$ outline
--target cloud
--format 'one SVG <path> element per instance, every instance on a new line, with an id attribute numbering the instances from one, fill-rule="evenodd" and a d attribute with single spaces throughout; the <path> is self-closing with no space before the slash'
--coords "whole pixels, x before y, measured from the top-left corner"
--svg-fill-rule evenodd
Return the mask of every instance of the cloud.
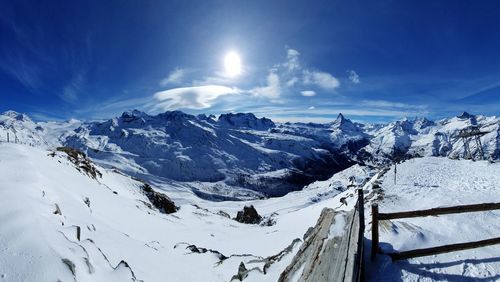
<path id="1" fill-rule="evenodd" d="M 267 86 L 254 88 L 255 89 L 250 90 L 250 93 L 255 96 L 262 97 L 264 97 L 272 99 L 278 99 L 281 94 L 281 90 L 280 79 L 278 75 L 275 71 L 271 70 L 268 75 L 267 80 Z"/>
<path id="2" fill-rule="evenodd" d="M 358 74 L 353 70 L 348 70 L 347 72 L 349 76 L 348 76 L 352 83 L 357 84 L 361 83 L 360 82 L 360 78 Z"/>
<path id="3" fill-rule="evenodd" d="M 287 49 L 287 62 L 284 63 L 284 67 L 289 71 L 291 72 L 297 70 L 298 70 L 301 68 L 299 60 L 299 56 L 300 54 L 297 50 L 293 49 Z"/>
<path id="4" fill-rule="evenodd" d="M 302 96 L 311 97 L 316 95 L 316 92 L 315 91 L 307 90 L 305 91 L 301 91 L 301 94 Z"/>
<path id="5" fill-rule="evenodd" d="M 184 69 L 176 68 L 174 70 L 170 72 L 168 76 L 160 81 L 160 86 L 165 86 L 169 84 L 177 83 L 181 82 L 182 78 L 184 77 L 186 72 Z"/>
<path id="6" fill-rule="evenodd" d="M 286 84 L 287 87 L 293 87 L 297 82 L 298 84 L 299 80 L 297 77 L 293 77 L 287 81 Z"/>
<path id="7" fill-rule="evenodd" d="M 325 72 L 304 70 L 303 73 L 303 80 L 304 84 L 311 84 L 316 85 L 324 89 L 329 90 L 333 90 L 339 87 L 340 85 L 340 81 L 336 78 L 330 74 Z"/>
<path id="8" fill-rule="evenodd" d="M 66 102 L 71 103 L 75 103 L 78 99 L 78 95 L 83 89 L 85 78 L 84 72 L 82 71 L 77 73 L 72 77 L 72 78 L 70 82 L 63 87 L 62 91 L 59 96 L 60 98 Z"/>
<path id="9" fill-rule="evenodd" d="M 308 106 L 308 110 L 314 110 L 316 108 L 314 106 L 310 106 L 309 108 Z"/>
<path id="10" fill-rule="evenodd" d="M 190 109 L 201 109 L 210 108 L 216 101 L 220 97 L 225 95 L 238 94 L 242 93 L 242 91 L 236 88 L 232 88 L 218 85 L 207 85 L 203 86 L 199 86 L 176 88 L 155 93 L 154 98 L 158 103 L 154 108 L 156 109 L 167 110 L 183 108 Z"/>
<path id="11" fill-rule="evenodd" d="M 406 109 L 423 110 L 427 108 L 427 106 L 425 105 L 416 105 L 397 102 L 388 101 L 384 100 L 363 100 L 358 104 L 360 105 L 379 108 L 401 109 Z"/>

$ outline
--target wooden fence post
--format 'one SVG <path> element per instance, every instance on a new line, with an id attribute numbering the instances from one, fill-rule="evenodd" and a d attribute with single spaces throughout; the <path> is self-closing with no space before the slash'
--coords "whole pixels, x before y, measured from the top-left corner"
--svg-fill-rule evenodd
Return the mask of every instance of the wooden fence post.
<path id="1" fill-rule="evenodd" d="M 372 207 L 372 242 L 371 257 L 372 261 L 375 259 L 378 251 L 379 245 L 379 236 L 378 215 L 378 204 L 373 204 Z"/>

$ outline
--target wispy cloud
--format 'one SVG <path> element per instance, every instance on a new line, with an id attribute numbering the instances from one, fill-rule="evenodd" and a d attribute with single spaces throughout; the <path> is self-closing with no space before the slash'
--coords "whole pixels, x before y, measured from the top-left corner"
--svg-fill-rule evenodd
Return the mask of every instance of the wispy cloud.
<path id="1" fill-rule="evenodd" d="M 281 91 L 280 79 L 278 75 L 275 71 L 270 71 L 267 78 L 267 85 L 262 87 L 257 87 L 253 89 L 252 88 L 249 92 L 255 96 L 264 97 L 272 99 L 276 99 L 280 97 Z"/>
<path id="2" fill-rule="evenodd" d="M 287 61 L 283 64 L 286 69 L 290 72 L 292 72 L 301 68 L 299 60 L 299 56 L 300 54 L 297 50 L 293 49 L 289 48 L 291 49 L 287 49 Z"/>
<path id="3" fill-rule="evenodd" d="M 311 90 L 304 90 L 306 91 L 301 91 L 301 95 L 307 97 L 311 97 L 316 95 L 316 92 Z"/>
<path id="4" fill-rule="evenodd" d="M 169 84 L 171 84 L 180 83 L 181 81 L 184 77 L 186 73 L 186 69 L 176 68 L 170 72 L 169 75 L 160 81 L 160 86 L 165 86 Z"/>
<path id="5" fill-rule="evenodd" d="M 303 80 L 304 84 L 311 84 L 316 85 L 324 89 L 329 90 L 333 90 L 339 87 L 340 85 L 340 81 L 329 73 L 318 71 L 314 71 L 304 70 L 303 75 Z"/>
<path id="6" fill-rule="evenodd" d="M 360 80 L 360 76 L 358 75 L 356 71 L 352 70 L 348 70 L 348 72 L 347 70 L 348 76 L 351 82 L 355 84 L 359 84 L 361 82 Z"/>
<path id="7" fill-rule="evenodd" d="M 426 105 L 419 105 L 411 104 L 381 100 L 361 100 L 360 105 L 378 108 L 384 108 L 403 109 L 425 110 L 427 107 Z"/>
<path id="8" fill-rule="evenodd" d="M 207 85 L 203 86 L 199 86 L 176 88 L 155 93 L 154 97 L 158 103 L 153 109 L 168 110 L 184 108 L 189 109 L 203 109 L 210 108 L 215 103 L 218 98 L 222 96 L 241 93 L 240 89 L 217 85 Z"/>
<path id="9" fill-rule="evenodd" d="M 66 102 L 70 103 L 74 103 L 78 101 L 78 96 L 82 91 L 84 86 L 85 78 L 85 74 L 84 70 L 74 74 L 72 78 L 69 83 L 64 86 L 61 93 L 60 93 L 59 97 Z"/>

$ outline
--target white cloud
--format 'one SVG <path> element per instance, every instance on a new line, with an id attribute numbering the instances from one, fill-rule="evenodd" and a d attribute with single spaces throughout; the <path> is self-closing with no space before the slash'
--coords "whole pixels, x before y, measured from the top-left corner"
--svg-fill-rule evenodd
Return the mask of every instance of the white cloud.
<path id="1" fill-rule="evenodd" d="M 85 78 L 84 72 L 82 71 L 80 72 L 79 72 L 74 75 L 69 83 L 65 85 L 60 94 L 59 97 L 66 102 L 71 103 L 75 103 L 78 99 L 78 94 L 82 91 Z"/>
<path id="2" fill-rule="evenodd" d="M 388 101 L 384 100 L 362 100 L 360 103 L 361 105 L 380 108 L 404 109 L 415 109 L 420 110 L 425 109 L 428 107 L 425 105 L 409 104 L 397 102 Z"/>
<path id="3" fill-rule="evenodd" d="M 301 94 L 302 96 L 311 97 L 316 95 L 316 92 L 315 91 L 307 90 L 305 91 L 301 91 Z"/>
<path id="4" fill-rule="evenodd" d="M 360 78 L 358 74 L 353 70 L 348 70 L 347 72 L 349 75 L 349 79 L 350 79 L 352 83 L 357 84 L 361 83 L 360 82 Z"/>
<path id="5" fill-rule="evenodd" d="M 219 97 L 226 95 L 242 93 L 240 89 L 217 85 L 206 85 L 204 86 L 200 86 L 176 88 L 155 93 L 154 98 L 159 102 L 155 107 L 155 109 L 167 110 L 183 108 L 196 109 L 203 109 L 211 107 Z"/>
<path id="6" fill-rule="evenodd" d="M 293 49 L 287 49 L 287 61 L 284 65 L 287 70 L 291 72 L 297 70 L 301 68 L 299 60 L 299 56 L 300 54 L 297 50 Z"/>
<path id="7" fill-rule="evenodd" d="M 311 106 L 307 109 L 310 110 L 314 110 L 316 108 L 313 106 Z"/>
<path id="8" fill-rule="evenodd" d="M 183 69 L 177 68 L 170 72 L 168 76 L 160 81 L 160 85 L 163 86 L 174 83 L 179 83 L 184 76 L 185 74 L 185 70 Z"/>
<path id="9" fill-rule="evenodd" d="M 303 79 L 304 84 L 313 84 L 325 89 L 329 90 L 333 90 L 339 87 L 340 85 L 340 81 L 329 73 L 318 71 L 314 71 L 304 70 L 303 73 L 304 76 Z"/>
<path id="10" fill-rule="evenodd" d="M 298 81 L 299 83 L 299 79 L 297 77 L 293 77 L 287 81 L 286 84 L 287 87 L 293 87 Z"/>
<path id="11" fill-rule="evenodd" d="M 250 93 L 255 96 L 264 97 L 272 99 L 275 99 L 279 97 L 281 93 L 280 79 L 277 73 L 273 71 L 270 71 L 267 78 L 267 86 L 259 87 L 250 90 Z"/>

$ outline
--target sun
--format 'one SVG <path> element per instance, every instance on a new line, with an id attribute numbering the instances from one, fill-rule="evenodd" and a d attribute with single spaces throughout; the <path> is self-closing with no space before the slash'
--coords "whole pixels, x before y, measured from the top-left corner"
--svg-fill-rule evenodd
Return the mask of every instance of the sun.
<path id="1" fill-rule="evenodd" d="M 242 66 L 240 57 L 237 52 L 231 51 L 226 54 L 224 60 L 224 65 L 226 73 L 228 76 L 233 77 L 238 75 L 241 74 L 242 70 Z"/>

